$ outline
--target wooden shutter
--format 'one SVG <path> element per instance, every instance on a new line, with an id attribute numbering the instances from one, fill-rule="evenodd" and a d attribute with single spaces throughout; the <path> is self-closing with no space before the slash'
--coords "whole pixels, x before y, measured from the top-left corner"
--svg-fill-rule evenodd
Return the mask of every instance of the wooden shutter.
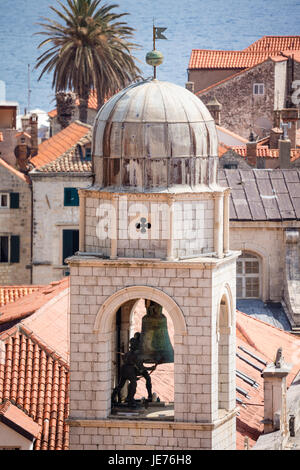
<path id="1" fill-rule="evenodd" d="M 10 193 L 10 208 L 14 209 L 18 209 L 19 207 L 19 193 Z"/>
<path id="2" fill-rule="evenodd" d="M 20 261 L 20 237 L 18 236 L 11 236 L 11 251 L 10 262 L 13 263 L 19 263 Z"/>
<path id="3" fill-rule="evenodd" d="M 67 206 L 79 206 L 79 197 L 77 188 L 64 188 L 64 205 Z"/>

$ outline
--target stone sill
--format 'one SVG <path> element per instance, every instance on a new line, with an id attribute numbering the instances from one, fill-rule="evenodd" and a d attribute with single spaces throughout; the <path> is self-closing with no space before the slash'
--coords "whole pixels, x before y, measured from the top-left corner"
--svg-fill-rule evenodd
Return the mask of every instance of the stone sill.
<path id="1" fill-rule="evenodd" d="M 237 415 L 238 408 L 236 408 L 228 413 L 226 410 L 220 410 L 219 416 L 223 415 L 213 422 L 209 423 L 200 422 L 198 423 L 188 422 L 151 420 L 131 419 L 130 420 L 125 418 L 121 419 L 113 419 L 109 418 L 105 419 L 83 419 L 69 418 L 66 423 L 73 427 L 83 427 L 106 428 L 129 428 L 142 429 L 146 428 L 151 429 L 187 430 L 197 430 L 210 431 L 216 429 L 232 419 Z"/>

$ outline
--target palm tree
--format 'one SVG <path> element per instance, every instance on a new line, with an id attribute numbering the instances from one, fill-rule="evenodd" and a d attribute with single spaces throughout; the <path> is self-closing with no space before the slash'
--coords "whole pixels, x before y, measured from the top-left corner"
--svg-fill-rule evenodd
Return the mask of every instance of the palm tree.
<path id="1" fill-rule="evenodd" d="M 100 108 L 106 98 L 120 90 L 139 77 L 140 71 L 131 52 L 139 46 L 129 41 L 133 35 L 134 29 L 119 19 L 129 14 L 125 13 L 117 14 L 111 11 L 120 5 L 115 4 L 109 5 L 105 4 L 100 7 L 101 0 L 67 0 L 68 7 L 57 0 L 63 11 L 50 7 L 61 19 L 63 23 L 47 18 L 41 18 L 48 23 L 37 23 L 45 29 L 37 34 L 48 36 L 37 46 L 40 48 L 46 45 L 50 46 L 43 54 L 38 57 L 35 69 L 43 66 L 39 79 L 46 73 L 53 72 L 52 86 L 56 92 L 70 90 L 74 91 L 79 96 L 79 117 L 82 122 L 87 122 L 88 99 L 91 89 L 96 90 L 98 99 L 98 108 Z"/>

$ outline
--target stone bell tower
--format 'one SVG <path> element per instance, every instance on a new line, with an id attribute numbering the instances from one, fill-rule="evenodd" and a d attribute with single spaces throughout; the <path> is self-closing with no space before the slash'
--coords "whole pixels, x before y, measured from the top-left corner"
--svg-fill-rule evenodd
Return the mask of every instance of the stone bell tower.
<path id="1" fill-rule="evenodd" d="M 70 321 L 71 355 L 70 395 L 70 449 L 153 449 L 235 449 L 235 273 L 237 252 L 229 251 L 229 190 L 216 184 L 218 145 L 215 123 L 205 105 L 191 92 L 173 84 L 152 79 L 131 85 L 111 98 L 97 114 L 93 132 L 93 162 L 95 177 L 94 186 L 80 190 L 80 252 L 68 260 L 71 276 L 71 307 Z M 169 314 L 174 328 L 174 411 L 169 417 L 154 420 L 142 413 L 132 417 L 111 415 L 111 395 L 117 382 L 118 360 L 117 353 L 121 344 L 128 348 L 133 310 L 140 299 L 157 303 Z"/>

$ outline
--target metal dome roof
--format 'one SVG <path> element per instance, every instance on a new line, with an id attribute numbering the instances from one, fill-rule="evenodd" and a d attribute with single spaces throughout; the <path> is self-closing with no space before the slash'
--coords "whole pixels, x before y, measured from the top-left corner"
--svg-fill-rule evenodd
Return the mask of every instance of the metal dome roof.
<path id="1" fill-rule="evenodd" d="M 102 187 L 127 188 L 141 191 L 161 188 L 170 188 L 177 185 L 193 186 L 215 184 L 218 141 L 215 123 L 209 111 L 199 98 L 184 88 L 174 84 L 153 79 L 131 85 L 112 97 L 100 110 L 95 120 L 93 135 L 93 159 L 96 178 L 94 182 Z"/>

